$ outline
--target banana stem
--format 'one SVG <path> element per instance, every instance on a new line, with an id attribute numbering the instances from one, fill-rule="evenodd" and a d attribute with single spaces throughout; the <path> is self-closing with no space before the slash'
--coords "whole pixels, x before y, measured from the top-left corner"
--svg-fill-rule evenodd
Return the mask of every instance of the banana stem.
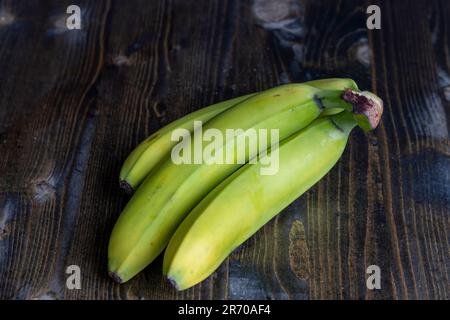
<path id="1" fill-rule="evenodd" d="M 344 111 L 352 112 L 358 125 L 365 131 L 370 131 L 376 128 L 380 121 L 383 110 L 383 101 L 373 93 L 366 91 L 359 92 L 348 88 L 343 91 L 335 90 L 323 90 L 316 94 L 315 99 L 316 103 L 323 108 L 322 112 L 323 116 L 332 115 Z"/>
<path id="2" fill-rule="evenodd" d="M 383 112 L 383 101 L 379 97 L 368 91 L 359 92 L 349 89 L 345 89 L 342 95 L 342 99 L 352 105 L 352 112 L 357 123 L 364 131 L 370 131 L 376 128 L 381 120 L 381 116 Z"/>
<path id="3" fill-rule="evenodd" d="M 338 114 L 329 117 L 334 125 L 340 130 L 344 132 L 348 135 L 357 124 L 355 120 L 354 116 L 351 112 L 345 111 Z"/>

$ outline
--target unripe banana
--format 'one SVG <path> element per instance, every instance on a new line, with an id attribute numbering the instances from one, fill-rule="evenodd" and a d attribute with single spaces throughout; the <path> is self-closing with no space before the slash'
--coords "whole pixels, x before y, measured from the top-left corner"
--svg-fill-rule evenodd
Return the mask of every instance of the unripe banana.
<path id="1" fill-rule="evenodd" d="M 353 111 L 365 117 L 369 116 L 369 122 L 354 117 L 352 113 L 346 112 L 318 119 L 306 128 L 283 141 L 279 147 L 279 171 L 273 175 L 261 175 L 259 171 L 260 163 L 253 165 L 247 164 L 230 176 L 209 193 L 189 214 L 177 229 L 165 252 L 163 266 L 163 272 L 178 290 L 184 290 L 200 282 L 214 272 L 229 254 L 277 214 L 316 183 L 333 167 L 340 157 L 346 145 L 350 131 L 357 123 L 371 123 L 372 128 L 378 124 L 382 111 L 381 103 L 375 102 L 376 106 L 370 107 L 374 101 L 362 101 Z"/>
<path id="2" fill-rule="evenodd" d="M 171 149 L 177 143 L 171 140 L 171 134 L 174 129 L 179 128 L 185 128 L 192 132 L 194 120 L 205 122 L 253 95 L 249 94 L 244 96 L 221 102 L 199 110 L 189 114 L 173 122 L 157 131 L 142 142 L 131 152 L 125 161 L 121 169 L 119 178 L 121 187 L 127 191 L 127 193 L 132 193 L 151 171 L 159 163 L 169 154 Z M 333 79 L 324 79 L 311 81 L 304 83 L 319 89 L 336 90 L 350 89 L 358 90 L 356 83 L 351 79 L 331 78 Z M 337 110 L 330 109 L 327 113 L 332 113 Z"/>
<path id="3" fill-rule="evenodd" d="M 135 189 L 145 178 L 152 169 L 169 153 L 171 148 L 177 143 L 171 140 L 171 135 L 173 130 L 179 128 L 183 128 L 193 132 L 194 121 L 201 121 L 205 122 L 236 104 L 253 95 L 251 94 L 239 97 L 221 102 L 196 111 L 185 116 L 169 124 L 155 132 L 138 145 L 129 155 L 125 161 L 121 169 L 119 178 L 121 187 L 128 193 L 133 193 Z"/>
<path id="4" fill-rule="evenodd" d="M 176 165 L 169 157 L 140 186 L 127 205 L 118 220 L 111 235 L 108 254 L 110 275 L 119 282 L 125 282 L 142 270 L 158 256 L 167 244 L 176 228 L 188 212 L 213 188 L 242 165 L 235 161 L 234 164 L 194 164 Z M 284 139 L 309 124 L 319 116 L 324 107 L 341 105 L 342 109 L 349 106 L 341 97 L 343 90 L 327 91 L 326 97 L 321 97 L 322 90 L 302 84 L 290 84 L 277 87 L 252 96 L 207 122 L 204 126 L 204 130 L 212 129 L 219 130 L 224 137 L 229 129 L 279 129 L 279 140 Z M 244 142 L 235 138 L 232 143 L 221 146 L 226 152 L 231 148 L 233 152 L 239 149 L 239 144 Z M 254 155 L 246 150 L 244 163 Z M 239 157 L 234 153 L 234 161 Z"/>

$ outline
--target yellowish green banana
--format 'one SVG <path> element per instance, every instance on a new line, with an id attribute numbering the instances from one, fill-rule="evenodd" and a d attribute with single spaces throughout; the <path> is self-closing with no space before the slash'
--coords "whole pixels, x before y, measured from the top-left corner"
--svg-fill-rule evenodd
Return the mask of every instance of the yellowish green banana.
<path id="1" fill-rule="evenodd" d="M 199 110 L 189 114 L 169 124 L 155 132 L 138 145 L 129 155 L 125 161 L 121 169 L 119 178 L 121 187 L 129 193 L 134 192 L 135 188 L 140 184 L 154 167 L 169 153 L 171 148 L 177 143 L 171 140 L 171 134 L 174 129 L 179 128 L 183 128 L 193 132 L 194 120 L 205 122 L 236 104 L 253 95 L 251 94 L 239 97 L 221 102 Z"/>
<path id="2" fill-rule="evenodd" d="M 171 134 L 174 129 L 179 128 L 185 128 L 192 132 L 194 120 L 206 122 L 221 113 L 253 95 L 249 94 L 212 105 L 189 114 L 173 122 L 157 131 L 142 142 L 131 152 L 123 164 L 120 173 L 120 186 L 129 193 L 132 193 L 151 171 L 157 165 L 169 154 L 171 149 L 177 142 L 171 141 Z M 321 89 L 334 90 L 342 90 L 348 88 L 354 90 L 358 90 L 356 83 L 351 79 L 331 78 L 333 79 L 323 79 L 306 82 L 305 84 Z M 332 113 L 337 110 L 330 108 L 328 113 Z"/>
<path id="3" fill-rule="evenodd" d="M 242 165 L 235 161 L 234 164 L 199 164 L 175 165 L 171 158 L 167 158 L 139 187 L 121 214 L 112 232 L 108 253 L 108 267 L 111 276 L 119 282 L 125 282 L 142 270 L 160 254 L 183 219 L 207 193 Z M 228 129 L 279 129 L 279 140 L 284 139 L 308 125 L 319 116 L 323 108 L 340 106 L 343 110 L 352 106 L 341 98 L 343 90 L 322 90 L 303 84 L 287 84 L 253 95 L 208 121 L 204 126 L 204 130 L 213 129 L 218 130 L 225 136 Z M 227 150 L 233 145 L 237 149 L 240 142 L 236 138 L 232 144 L 227 144 L 220 147 Z M 255 155 L 246 151 L 244 161 Z M 235 153 L 234 160 L 238 159 Z"/>
<path id="4" fill-rule="evenodd" d="M 165 252 L 163 266 L 163 272 L 178 290 L 184 290 L 200 282 L 213 273 L 232 251 L 250 237 L 267 222 L 322 178 L 335 164 L 342 155 L 351 130 L 357 123 L 366 129 L 377 127 L 382 111 L 382 101 L 366 93 L 358 94 L 349 91 L 345 93 L 347 100 L 355 103 L 353 113 L 345 112 L 317 119 L 307 127 L 283 141 L 279 147 L 279 171 L 273 175 L 260 175 L 259 170 L 260 164 L 246 164 L 211 191 L 188 215 L 177 229 Z"/>

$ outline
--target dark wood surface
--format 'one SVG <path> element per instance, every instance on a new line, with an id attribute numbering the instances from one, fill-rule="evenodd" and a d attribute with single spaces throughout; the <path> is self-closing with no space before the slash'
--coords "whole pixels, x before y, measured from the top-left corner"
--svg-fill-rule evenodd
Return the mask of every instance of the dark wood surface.
<path id="1" fill-rule="evenodd" d="M 252 299 L 449 299 L 450 153 L 450 4 L 447 0 L 393 1 L 361 1 L 276 0 L 76 1 L 83 11 L 83 30 L 69 31 L 65 29 L 66 7 L 74 1 L 10 1 L 0 1 L 0 79 L 0 299 Z M 118 173 L 122 162 L 134 146 L 156 129 L 185 114 L 214 102 L 285 83 L 334 76 L 352 77 L 364 89 L 372 90 L 384 99 L 386 108 L 380 127 L 369 135 L 355 129 L 340 162 L 324 179 L 269 223 L 228 259 L 212 277 L 188 291 L 175 292 L 161 276 L 161 257 L 131 282 L 119 286 L 106 276 L 106 251 L 110 230 L 128 198 L 118 187 Z M 369 4 L 379 4 L 382 11 L 382 30 L 366 30 L 366 9 Z M 82 290 L 66 289 L 66 267 L 73 264 L 81 267 Z M 366 268 L 373 263 L 381 268 L 381 290 L 366 289 Z"/>

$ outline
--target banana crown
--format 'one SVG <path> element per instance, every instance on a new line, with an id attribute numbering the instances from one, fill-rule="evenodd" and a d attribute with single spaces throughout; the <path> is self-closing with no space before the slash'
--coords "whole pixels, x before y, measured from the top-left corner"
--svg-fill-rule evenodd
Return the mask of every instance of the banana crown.
<path id="1" fill-rule="evenodd" d="M 342 95 L 342 99 L 352 104 L 352 112 L 357 123 L 364 131 L 369 131 L 375 129 L 378 125 L 381 119 L 381 116 L 383 112 L 383 101 L 379 97 L 372 93 L 367 91 L 360 92 L 354 91 L 350 89 L 345 89 Z"/>

